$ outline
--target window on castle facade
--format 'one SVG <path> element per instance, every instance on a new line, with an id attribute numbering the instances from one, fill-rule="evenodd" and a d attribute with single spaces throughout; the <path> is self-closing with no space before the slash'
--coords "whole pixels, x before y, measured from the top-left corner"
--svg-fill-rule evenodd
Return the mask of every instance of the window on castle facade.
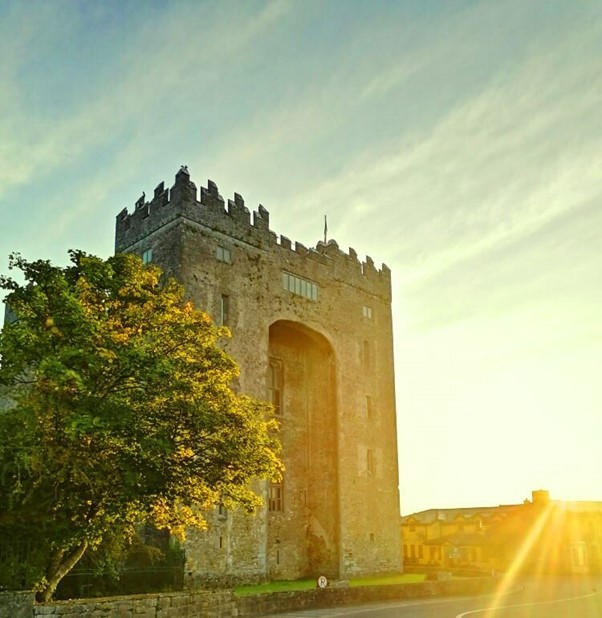
<path id="1" fill-rule="evenodd" d="M 216 256 L 217 260 L 226 263 L 231 263 L 232 259 L 231 260 L 232 255 L 230 249 L 220 245 L 218 245 L 216 249 Z"/>
<path id="2" fill-rule="evenodd" d="M 373 416 L 373 404 L 372 397 L 366 394 L 365 399 L 365 417 L 369 419 Z"/>
<path id="3" fill-rule="evenodd" d="M 374 475 L 375 473 L 375 459 L 373 451 L 371 449 L 367 449 L 366 454 L 366 468 L 368 475 Z"/>
<path id="4" fill-rule="evenodd" d="M 219 321 L 220 325 L 225 326 L 229 325 L 230 301 L 229 296 L 222 294 L 220 298 L 220 308 Z"/>
<path id="5" fill-rule="evenodd" d="M 283 511 L 283 484 L 280 480 L 280 482 L 271 482 L 269 489 L 269 494 L 268 505 L 269 511 L 275 512 L 279 512 Z"/>
<path id="6" fill-rule="evenodd" d="M 144 264 L 148 264 L 152 262 L 152 256 L 153 258 L 152 249 L 146 249 L 142 254 L 142 260 Z"/>
<path id="7" fill-rule="evenodd" d="M 318 296 L 318 285 L 308 280 L 286 272 L 282 272 L 282 283 L 283 289 L 291 292 L 294 294 L 316 301 Z"/>
<path id="8" fill-rule="evenodd" d="M 362 350 L 362 363 L 365 369 L 370 369 L 372 365 L 372 361 L 371 348 L 370 342 L 368 340 L 364 340 Z"/>
<path id="9" fill-rule="evenodd" d="M 282 399 L 283 377 L 283 367 L 281 359 L 271 358 L 269 362 L 268 388 L 269 392 L 269 399 L 274 408 L 275 415 L 280 416 L 282 413 Z"/>
<path id="10" fill-rule="evenodd" d="M 368 306 L 364 305 L 362 309 L 363 315 L 363 317 L 371 320 L 373 316 L 372 315 L 372 308 Z"/>

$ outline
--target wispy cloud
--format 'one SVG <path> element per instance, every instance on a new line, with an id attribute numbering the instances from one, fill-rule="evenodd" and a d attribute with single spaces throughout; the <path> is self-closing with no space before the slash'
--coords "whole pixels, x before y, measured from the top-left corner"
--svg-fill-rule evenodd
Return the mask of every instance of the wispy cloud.
<path id="1" fill-rule="evenodd" d="M 398 258 L 411 262 L 411 270 L 404 274 L 411 280 L 424 278 L 463 260 L 476 258 L 502 244 L 532 233 L 563 212 L 599 195 L 599 173 L 602 160 L 597 136 L 602 132 L 602 121 L 598 112 L 602 97 L 601 64 L 598 46 L 599 25 L 583 23 L 563 43 L 556 42 L 553 53 L 546 48 L 549 42 L 543 39 L 517 71 L 492 78 L 481 91 L 461 102 L 450 112 L 420 134 L 403 136 L 385 151 L 380 144 L 359 156 L 337 175 L 302 193 L 288 206 L 299 212 L 325 204 L 331 211 L 345 213 L 338 231 L 346 235 L 352 229 L 364 229 L 368 219 L 379 242 L 395 243 L 398 226 L 389 226 L 392 217 L 411 233 L 400 239 Z M 565 59 L 575 54 L 576 46 L 580 49 L 579 63 Z M 449 45 L 457 33 L 451 33 Z"/>
<path id="2" fill-rule="evenodd" d="M 96 96 L 92 98 L 81 97 L 74 91 L 74 106 L 66 113 L 48 119 L 44 114 L 29 116 L 19 111 L 19 100 L 24 98 L 21 65 L 27 62 L 27 48 L 20 54 L 3 55 L 8 59 L 2 75 L 6 92 L 12 96 L 0 127 L 0 137 L 3 175 L 0 179 L 0 196 L 13 185 L 30 180 L 34 175 L 91 154 L 111 143 L 145 139 L 145 132 L 153 133 L 158 118 L 171 125 L 176 135 L 183 130 L 194 131 L 194 125 L 191 121 L 186 128 L 186 115 L 207 100 L 207 91 L 219 89 L 222 67 L 235 65 L 238 59 L 250 53 L 265 32 L 274 26 L 287 9 L 287 3 L 275 1 L 266 4 L 261 11 L 246 10 L 242 5 L 224 4 L 217 9 L 209 5 L 193 4 L 187 10 L 164 14 L 160 20 L 149 20 L 136 31 L 130 33 L 121 53 L 108 60 L 114 63 L 114 73 L 108 81 L 97 88 Z M 19 50 L 26 46 L 18 43 L 25 31 L 33 42 L 44 28 L 46 38 L 60 39 L 62 21 L 56 17 L 47 20 L 39 16 L 30 21 L 18 10 L 13 24 L 5 24 L 2 38 L 5 46 Z M 65 5 L 62 10 L 72 10 Z"/>

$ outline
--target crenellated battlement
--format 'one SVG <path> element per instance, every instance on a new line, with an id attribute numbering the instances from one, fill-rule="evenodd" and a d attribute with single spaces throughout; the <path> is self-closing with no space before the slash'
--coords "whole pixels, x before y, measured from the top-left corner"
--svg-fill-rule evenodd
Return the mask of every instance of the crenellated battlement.
<path id="1" fill-rule="evenodd" d="M 175 176 L 174 186 L 166 189 L 164 181 L 158 184 L 151 199 L 147 201 L 145 193 L 136 201 L 131 214 L 126 207 L 116 216 L 116 231 L 115 252 L 140 250 L 139 244 L 157 231 L 182 219 L 220 233 L 242 243 L 261 249 L 284 253 L 281 260 L 290 267 L 296 263 L 308 277 L 316 270 L 311 264 L 320 269 L 321 276 L 329 276 L 378 294 L 390 295 L 390 269 L 384 264 L 378 270 L 369 256 L 363 262 L 358 259 L 357 252 L 352 248 L 346 253 L 340 249 L 336 240 L 319 241 L 314 249 L 283 235 L 279 236 L 270 229 L 270 213 L 261 203 L 252 214 L 240 193 L 234 193 L 233 199 L 224 200 L 215 182 L 208 180 L 206 187 L 198 188 L 190 179 L 190 175 L 186 166 L 182 166 Z"/>

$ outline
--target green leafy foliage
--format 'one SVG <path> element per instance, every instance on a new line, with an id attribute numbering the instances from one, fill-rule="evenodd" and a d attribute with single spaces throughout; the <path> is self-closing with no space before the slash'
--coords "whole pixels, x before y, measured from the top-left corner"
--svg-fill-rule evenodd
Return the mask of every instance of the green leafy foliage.
<path id="1" fill-rule="evenodd" d="M 143 265 L 137 256 L 120 254 L 105 260 L 72 250 L 70 266 L 62 268 L 41 260 L 29 262 L 17 255 L 11 257 L 11 267 L 21 269 L 26 283 L 22 285 L 7 277 L 0 277 L 0 287 L 9 292 L 6 300 L 16 318 L 0 332 L 0 388 L 8 389 L 7 405 L 0 415 L 0 535 L 27 534 L 46 555 L 37 580 L 41 598 L 48 598 L 60 580 L 90 546 L 97 546 L 110 531 L 120 530 L 127 538 L 141 521 L 149 521 L 182 537 L 187 526 L 205 527 L 204 513 L 219 503 L 252 511 L 261 503 L 249 482 L 254 478 L 277 477 L 281 468 L 270 406 L 234 392 L 229 385 L 238 372 L 235 362 L 218 346 L 218 339 L 228 333 L 215 327 L 208 316 L 185 301 L 182 288 L 173 280 L 166 280 L 157 267 Z"/>

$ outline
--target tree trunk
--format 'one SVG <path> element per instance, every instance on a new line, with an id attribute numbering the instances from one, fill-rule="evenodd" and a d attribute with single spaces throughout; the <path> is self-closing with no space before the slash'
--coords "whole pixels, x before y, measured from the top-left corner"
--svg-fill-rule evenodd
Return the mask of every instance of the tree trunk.
<path id="1" fill-rule="evenodd" d="M 66 554 L 64 550 L 59 550 L 51 560 L 46 575 L 46 582 L 43 588 L 36 593 L 36 601 L 41 602 L 49 602 L 52 598 L 57 586 L 63 577 L 68 574 L 71 570 L 83 556 L 87 548 L 87 542 L 84 542 Z"/>

